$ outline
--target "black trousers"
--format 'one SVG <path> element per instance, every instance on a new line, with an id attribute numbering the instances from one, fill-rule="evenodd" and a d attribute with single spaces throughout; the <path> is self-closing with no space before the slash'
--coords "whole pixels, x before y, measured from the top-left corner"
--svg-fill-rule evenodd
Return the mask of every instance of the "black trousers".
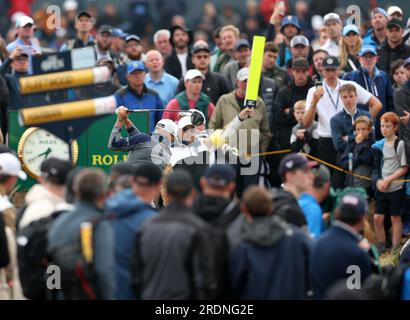
<path id="1" fill-rule="evenodd" d="M 317 153 L 317 157 L 322 160 L 329 163 L 340 167 L 338 160 L 338 154 L 334 146 L 331 138 L 326 138 L 320 137 L 318 141 Z M 344 182 L 345 180 L 345 174 L 342 172 L 329 167 L 332 176 L 331 180 L 331 184 L 334 189 L 343 189 L 345 186 Z"/>

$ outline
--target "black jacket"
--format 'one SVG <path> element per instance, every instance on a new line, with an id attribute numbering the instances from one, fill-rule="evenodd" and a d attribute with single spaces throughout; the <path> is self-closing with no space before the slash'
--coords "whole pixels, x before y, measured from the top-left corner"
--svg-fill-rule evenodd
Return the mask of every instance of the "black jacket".
<path id="1" fill-rule="evenodd" d="M 383 70 L 387 73 L 389 74 L 390 72 L 390 67 L 392 62 L 398 59 L 405 59 L 410 56 L 410 47 L 406 46 L 404 42 L 394 49 L 390 48 L 389 43 L 388 45 L 387 40 L 380 48 L 378 51 L 379 57 L 377 64 L 377 67 Z"/>
<path id="2" fill-rule="evenodd" d="M 182 70 L 180 62 L 178 58 L 175 50 L 173 50 L 172 54 L 168 56 L 165 60 L 165 68 L 166 72 L 179 79 L 182 77 Z M 187 70 L 194 69 L 195 67 L 192 62 L 192 56 L 190 52 L 188 50 L 188 54 L 187 58 L 186 63 Z"/>
<path id="3" fill-rule="evenodd" d="M 273 189 L 272 192 L 273 208 L 275 215 L 279 216 L 288 223 L 295 226 L 300 227 L 306 226 L 307 222 L 302 210 L 299 205 L 297 199 L 290 193 L 281 189 Z"/>
<path id="4" fill-rule="evenodd" d="M 214 105 L 216 104 L 220 96 L 221 96 L 232 91 L 233 89 L 230 84 L 224 76 L 218 73 L 208 71 L 205 77 L 201 91 L 211 98 L 211 100 Z M 177 88 L 177 94 L 185 90 L 184 80 L 181 78 Z"/>
<path id="5" fill-rule="evenodd" d="M 8 244 L 5 229 L 4 217 L 3 213 L 0 213 L 0 268 L 2 268 L 6 267 L 9 263 L 10 262 L 8 248 Z"/>
<path id="6" fill-rule="evenodd" d="M 7 108 L 9 101 L 9 90 L 5 79 L 0 73 L 0 114 L 1 118 L 0 123 L 3 135 L 4 138 L 6 134 L 7 120 Z"/>
<path id="7" fill-rule="evenodd" d="M 215 257 L 210 238 L 209 226 L 192 212 L 189 208 L 175 204 L 171 204 L 162 209 L 158 215 L 146 221 L 137 233 L 132 264 L 132 282 L 137 299 L 173 300 L 200 299 L 211 299 L 215 297 L 216 288 L 215 263 Z"/>
<path id="8" fill-rule="evenodd" d="M 289 84 L 287 86 L 280 89 L 277 94 L 274 102 L 273 123 L 270 125 L 274 136 L 278 141 L 282 148 L 287 149 L 290 147 L 290 138 L 292 129 L 297 123 L 297 122 L 293 114 L 293 107 L 296 102 L 300 100 L 305 100 L 309 89 L 313 86 L 313 81 L 309 78 L 305 86 L 299 87 L 295 85 L 294 80 Z M 289 114 L 283 110 L 290 108 Z"/>

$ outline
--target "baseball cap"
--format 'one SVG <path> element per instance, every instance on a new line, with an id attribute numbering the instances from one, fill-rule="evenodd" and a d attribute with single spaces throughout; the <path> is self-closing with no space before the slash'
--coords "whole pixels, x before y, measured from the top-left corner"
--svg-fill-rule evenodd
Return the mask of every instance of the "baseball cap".
<path id="1" fill-rule="evenodd" d="M 132 40 L 136 41 L 140 43 L 141 41 L 140 37 L 134 34 L 130 34 L 125 37 L 125 41 L 126 43 Z"/>
<path id="2" fill-rule="evenodd" d="M 292 69 L 309 69 L 309 64 L 306 58 L 297 58 L 292 61 Z"/>
<path id="3" fill-rule="evenodd" d="M 189 38 L 188 45 L 189 46 L 191 45 L 194 39 L 193 33 L 192 30 L 189 29 L 184 26 L 176 25 L 178 26 L 173 26 L 170 30 L 171 34 L 170 41 L 172 45 L 174 45 L 173 38 L 175 31 L 179 29 L 187 33 Z"/>
<path id="4" fill-rule="evenodd" d="M 191 69 L 187 71 L 184 77 L 184 81 L 186 81 L 194 79 L 198 77 L 202 77 L 200 78 L 205 79 L 205 77 L 199 70 L 195 69 Z"/>
<path id="5" fill-rule="evenodd" d="M 99 33 L 110 33 L 108 34 L 112 35 L 112 30 L 111 26 L 107 25 L 103 25 L 99 27 L 98 32 Z"/>
<path id="6" fill-rule="evenodd" d="M 243 47 L 251 48 L 249 41 L 245 39 L 240 39 L 236 42 L 235 47 L 235 51 L 239 50 L 242 46 Z"/>
<path id="7" fill-rule="evenodd" d="M 381 14 L 387 18 L 387 13 L 385 9 L 384 11 L 384 9 L 380 7 L 376 7 L 371 13 L 371 18 L 373 18 L 375 14 L 379 14 L 377 13 Z"/>
<path id="8" fill-rule="evenodd" d="M 342 32 L 343 36 L 346 36 L 349 32 L 353 32 L 357 34 L 358 35 L 360 34 L 359 30 L 356 25 L 352 24 L 349 24 L 344 27 Z"/>
<path id="9" fill-rule="evenodd" d="M 298 45 L 302 45 L 306 47 L 308 47 L 310 45 L 309 41 L 305 36 L 301 35 L 297 35 L 293 37 L 290 43 L 290 46 L 293 47 L 297 46 Z"/>
<path id="10" fill-rule="evenodd" d="M 358 54 L 360 56 L 362 56 L 366 54 L 366 53 L 370 53 L 376 56 L 378 55 L 375 47 L 371 45 L 363 45 L 360 50 Z"/>
<path id="11" fill-rule="evenodd" d="M 340 67 L 340 63 L 338 58 L 335 56 L 328 56 L 323 60 L 322 67 L 326 69 L 336 69 Z"/>
<path id="12" fill-rule="evenodd" d="M 45 179 L 53 183 L 54 184 L 61 185 L 65 184 L 67 175 L 72 168 L 72 166 L 69 161 L 64 160 L 52 157 L 43 161 L 40 168 L 41 176 Z"/>
<path id="13" fill-rule="evenodd" d="M 341 24 L 342 24 L 340 17 L 337 13 L 331 12 L 333 13 L 329 13 L 324 16 L 324 20 L 323 22 L 325 26 L 329 21 L 336 21 Z"/>
<path id="14" fill-rule="evenodd" d="M 34 25 L 34 21 L 31 17 L 27 16 L 22 16 L 18 18 L 16 22 L 16 28 L 23 27 L 29 24 Z"/>
<path id="15" fill-rule="evenodd" d="M 122 38 L 120 39 L 124 39 L 129 35 L 122 30 L 123 29 L 117 28 L 113 28 L 112 31 L 112 35 L 115 37 Z"/>
<path id="16" fill-rule="evenodd" d="M 387 28 L 396 27 L 403 29 L 404 29 L 404 26 L 402 20 L 394 18 L 390 20 L 387 24 Z"/>
<path id="17" fill-rule="evenodd" d="M 240 69 L 237 74 L 237 80 L 242 81 L 244 81 L 248 79 L 249 73 L 249 68 L 247 67 Z"/>
<path id="18" fill-rule="evenodd" d="M 290 16 L 285 16 L 282 20 L 281 27 L 281 31 L 283 34 L 283 29 L 288 25 L 294 25 L 300 32 L 300 27 L 298 18 L 296 16 L 288 15 Z"/>
<path id="19" fill-rule="evenodd" d="M 65 11 L 72 11 L 77 9 L 78 7 L 78 2 L 75 0 L 67 0 L 65 1 L 64 2 L 63 7 Z"/>
<path id="20" fill-rule="evenodd" d="M 392 6 L 388 8 L 387 13 L 388 16 L 393 15 L 395 13 L 400 13 L 398 14 L 403 15 L 403 12 L 401 8 L 397 6 Z"/>
<path id="21" fill-rule="evenodd" d="M 151 162 L 143 162 L 135 167 L 133 174 L 135 180 L 138 184 L 143 185 L 151 185 L 156 184 L 160 182 L 162 177 L 162 172 L 159 166 Z"/>
<path id="22" fill-rule="evenodd" d="M 19 177 L 22 180 L 26 180 L 27 176 L 25 172 L 23 170 L 22 172 L 21 164 L 17 157 L 11 153 L 1 153 L 0 156 L 0 174 Z"/>
<path id="23" fill-rule="evenodd" d="M 278 172 L 280 176 L 284 176 L 285 173 L 291 171 L 299 169 L 311 168 L 316 167 L 318 163 L 314 161 L 310 161 L 303 155 L 296 153 L 291 153 L 283 158 L 280 163 L 279 165 Z"/>
<path id="24" fill-rule="evenodd" d="M 133 61 L 128 64 L 127 65 L 127 75 L 128 75 L 136 71 L 146 71 L 144 63 L 140 60 L 136 60 L 138 61 Z"/>
<path id="25" fill-rule="evenodd" d="M 358 194 L 354 193 L 347 193 L 342 197 L 338 206 L 339 210 L 343 213 L 348 213 L 354 216 L 358 217 L 362 216 L 366 214 L 368 210 L 368 206 L 367 202 L 363 197 Z"/>
<path id="26" fill-rule="evenodd" d="M 194 127 L 194 125 L 193 125 L 191 120 L 191 116 L 185 116 L 181 118 L 180 119 L 178 122 L 178 127 L 181 129 L 185 128 L 186 126 L 190 126 Z"/>
<path id="27" fill-rule="evenodd" d="M 166 181 L 166 189 L 167 193 L 173 196 L 183 197 L 188 195 L 194 187 L 194 186 L 192 178 L 188 172 L 182 169 L 176 169 L 168 178 Z"/>
<path id="28" fill-rule="evenodd" d="M 195 43 L 192 48 L 191 53 L 194 54 L 195 54 L 201 51 L 205 51 L 209 53 L 210 53 L 210 50 L 208 45 L 202 42 L 198 42 L 200 43 Z"/>
<path id="29" fill-rule="evenodd" d="M 89 18 L 93 18 L 92 17 L 87 11 L 82 11 L 78 13 L 75 19 L 76 20 L 77 20 L 83 16 L 85 16 Z"/>
<path id="30" fill-rule="evenodd" d="M 158 121 L 155 127 L 163 130 L 171 134 L 175 137 L 179 136 L 178 135 L 178 125 L 173 121 L 169 119 L 163 119 L 159 121 Z"/>
<path id="31" fill-rule="evenodd" d="M 404 62 L 403 66 L 406 67 L 409 65 L 410 65 L 410 57 L 408 57 L 408 58 L 404 60 Z"/>
<path id="32" fill-rule="evenodd" d="M 228 164 L 215 164 L 206 168 L 204 175 L 208 184 L 211 186 L 218 187 L 223 187 L 236 180 L 236 173 L 232 166 Z"/>

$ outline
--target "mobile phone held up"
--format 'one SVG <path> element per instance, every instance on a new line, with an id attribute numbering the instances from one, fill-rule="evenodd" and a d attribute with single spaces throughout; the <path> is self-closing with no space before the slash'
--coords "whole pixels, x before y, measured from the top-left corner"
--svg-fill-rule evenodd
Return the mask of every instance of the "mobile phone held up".
<path id="1" fill-rule="evenodd" d="M 316 90 L 317 89 L 319 88 L 322 87 L 322 81 L 318 80 L 316 80 L 315 83 Z"/>

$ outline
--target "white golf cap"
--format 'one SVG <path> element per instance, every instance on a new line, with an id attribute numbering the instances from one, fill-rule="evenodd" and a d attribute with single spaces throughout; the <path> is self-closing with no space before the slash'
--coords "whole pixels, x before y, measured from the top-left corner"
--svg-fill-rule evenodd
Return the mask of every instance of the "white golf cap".
<path id="1" fill-rule="evenodd" d="M 184 77 L 184 81 L 195 79 L 195 78 L 200 77 L 204 80 L 205 78 L 204 76 L 199 70 L 195 69 L 191 69 L 187 71 Z"/>
<path id="2" fill-rule="evenodd" d="M 248 79 L 249 73 L 249 68 L 247 67 L 240 69 L 237 74 L 237 80 L 242 81 L 244 81 Z"/>
<path id="3" fill-rule="evenodd" d="M 396 6 L 392 6 L 388 8 L 387 13 L 388 16 L 393 15 L 395 13 L 400 13 L 398 14 L 403 15 L 402 9 L 400 7 Z"/>
<path id="4" fill-rule="evenodd" d="M 180 119 L 178 123 L 178 127 L 181 129 L 185 128 L 187 126 L 192 126 L 194 127 L 194 125 L 193 125 L 191 120 L 191 116 L 185 116 L 181 118 Z"/>
<path id="5" fill-rule="evenodd" d="M 11 176 L 16 176 L 25 181 L 27 177 L 26 172 L 22 171 L 21 164 L 17 157 L 11 153 L 5 152 L 7 153 L 1 153 L 0 156 L 0 174 L 3 174 Z"/>
<path id="6" fill-rule="evenodd" d="M 342 24 L 340 16 L 336 13 L 332 13 L 334 12 L 330 13 L 329 13 L 324 16 L 324 25 L 328 24 L 327 23 L 327 22 L 332 21 L 336 21 L 341 24 Z"/>
<path id="7" fill-rule="evenodd" d="M 178 125 L 173 121 L 169 119 L 163 119 L 159 121 L 158 121 L 156 125 L 156 128 L 161 129 L 171 134 L 176 138 L 177 138 L 178 134 Z"/>
<path id="8" fill-rule="evenodd" d="M 77 9 L 78 7 L 78 2 L 75 0 L 67 0 L 65 1 L 64 2 L 63 7 L 65 11 L 72 11 Z"/>
<path id="9" fill-rule="evenodd" d="M 27 24 L 31 24 L 34 25 L 34 21 L 31 17 L 27 16 L 22 16 L 18 18 L 16 22 L 16 28 L 21 27 L 23 27 L 27 25 Z"/>

